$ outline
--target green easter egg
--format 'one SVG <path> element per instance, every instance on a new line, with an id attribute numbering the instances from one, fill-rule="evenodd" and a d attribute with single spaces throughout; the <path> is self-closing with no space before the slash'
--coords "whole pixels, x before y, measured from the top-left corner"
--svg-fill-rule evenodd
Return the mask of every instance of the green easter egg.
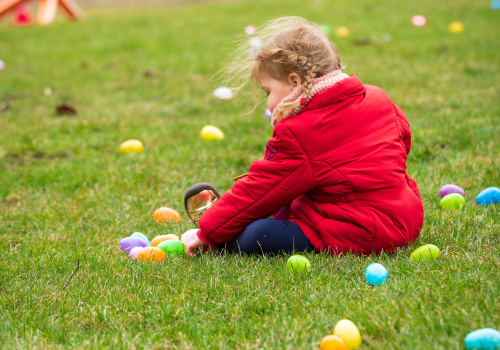
<path id="1" fill-rule="evenodd" d="M 424 260 L 428 260 L 428 261 L 437 259 L 440 255 L 440 251 L 439 250 L 436 246 L 431 244 L 427 244 L 420 247 L 411 253 L 410 258 L 411 260 L 415 261 Z"/>
<path id="2" fill-rule="evenodd" d="M 465 204 L 465 198 L 460 194 L 456 193 L 452 193 L 445 196 L 441 199 L 440 204 L 443 209 L 461 209 Z"/>
<path id="3" fill-rule="evenodd" d="M 182 256 L 186 254 L 186 247 L 184 243 L 180 241 L 176 240 L 168 240 L 160 243 L 157 247 L 164 251 L 167 255 L 169 255 Z"/>
<path id="4" fill-rule="evenodd" d="M 301 255 L 294 255 L 289 258 L 287 262 L 287 267 L 289 271 L 302 273 L 303 272 L 307 272 L 311 270 L 311 265 L 308 259 Z"/>

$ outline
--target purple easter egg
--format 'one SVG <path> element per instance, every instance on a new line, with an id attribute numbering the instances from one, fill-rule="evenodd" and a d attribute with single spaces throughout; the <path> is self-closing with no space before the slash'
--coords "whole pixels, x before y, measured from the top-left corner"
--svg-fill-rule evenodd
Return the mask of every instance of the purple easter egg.
<path id="1" fill-rule="evenodd" d="M 272 115 L 272 114 L 269 109 L 266 109 L 264 116 L 265 119 L 267 120 L 271 119 Z"/>
<path id="2" fill-rule="evenodd" d="M 445 184 L 440 190 L 440 194 L 441 198 L 449 194 L 455 193 L 460 194 L 465 197 L 465 193 L 463 189 L 453 184 Z"/>
<path id="3" fill-rule="evenodd" d="M 137 260 L 139 252 L 144 248 L 139 246 L 138 246 L 133 248 L 132 248 L 129 253 L 129 255 L 132 259 Z"/>
<path id="4" fill-rule="evenodd" d="M 148 245 L 143 239 L 136 237 L 127 237 L 120 240 L 119 245 L 120 249 L 127 253 L 129 253 L 132 248 L 137 247 L 147 247 Z"/>

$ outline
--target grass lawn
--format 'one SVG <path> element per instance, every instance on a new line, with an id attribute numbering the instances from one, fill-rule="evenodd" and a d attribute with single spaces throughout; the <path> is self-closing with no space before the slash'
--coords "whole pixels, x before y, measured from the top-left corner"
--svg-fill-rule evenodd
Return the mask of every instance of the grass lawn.
<path id="1" fill-rule="evenodd" d="M 73 23 L 61 17 L 48 27 L 13 28 L 5 16 L 0 23 L 0 58 L 6 65 L 0 72 L 0 103 L 8 101 L 10 107 L 0 112 L 0 348 L 318 349 L 321 338 L 332 333 L 335 322 L 347 317 L 359 327 L 363 340 L 362 349 L 464 349 L 464 335 L 479 328 L 500 328 L 500 206 L 480 207 L 474 197 L 484 188 L 500 185 L 500 47 L 500 10 L 492 10 L 487 0 L 404 1 L 253 0 L 212 2 L 141 8 L 87 9 L 85 20 Z M 233 176 L 246 172 L 252 161 L 262 158 L 273 129 L 264 118 L 265 100 L 251 115 L 241 115 L 252 106 L 245 96 L 224 101 L 213 99 L 213 74 L 228 63 L 235 36 L 242 34 L 245 26 L 284 15 L 300 15 L 322 25 L 350 27 L 350 38 L 331 38 L 338 46 L 348 74 L 356 74 L 364 83 L 380 86 L 404 109 L 412 128 L 413 145 L 407 170 L 420 186 L 426 217 L 419 240 L 394 255 L 334 257 L 318 254 L 308 256 L 314 269 L 305 277 L 286 274 L 286 257 L 251 257 L 206 255 L 193 258 L 171 258 L 160 264 L 131 262 L 117 247 L 119 240 L 138 230 L 151 238 L 161 234 L 181 234 L 192 227 L 183 208 L 183 194 L 191 184 L 207 180 L 223 193 L 231 187 Z M 439 188 L 446 183 L 455 183 L 466 190 L 466 205 L 462 210 L 446 211 L 439 209 Z M 412 263 L 408 258 L 413 249 L 428 242 L 439 247 L 443 257 L 432 263 Z M 390 274 L 386 284 L 370 287 L 363 277 L 366 266 L 374 261 L 383 264 Z M 153 211 L 160 206 L 174 207 L 182 216 L 182 223 L 166 225 L 152 222 Z M 200 139 L 199 132 L 206 123 L 216 125 L 226 133 L 224 141 L 208 143 Z M 143 154 L 123 155 L 118 150 L 121 141 L 138 138 L 146 145 Z M 67 102 L 78 110 L 75 116 L 57 116 L 54 106 Z M 452 35 L 446 28 L 453 20 L 465 23 L 465 33 Z M 411 17 L 420 13 L 428 18 L 425 27 L 411 26 Z M 80 267 L 66 289 L 54 296 L 65 285 L 80 259 Z"/>

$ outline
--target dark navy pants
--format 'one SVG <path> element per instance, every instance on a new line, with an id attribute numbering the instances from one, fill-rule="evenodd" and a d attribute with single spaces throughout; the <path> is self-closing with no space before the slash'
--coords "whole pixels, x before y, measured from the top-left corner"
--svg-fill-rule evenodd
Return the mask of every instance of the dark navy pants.
<path id="1" fill-rule="evenodd" d="M 241 233 L 233 240 L 221 248 L 230 253 L 245 253 L 250 254 L 254 253 L 261 254 L 270 254 L 300 252 L 313 252 L 314 248 L 298 225 L 290 221 L 284 220 L 262 219 L 252 223 Z"/>

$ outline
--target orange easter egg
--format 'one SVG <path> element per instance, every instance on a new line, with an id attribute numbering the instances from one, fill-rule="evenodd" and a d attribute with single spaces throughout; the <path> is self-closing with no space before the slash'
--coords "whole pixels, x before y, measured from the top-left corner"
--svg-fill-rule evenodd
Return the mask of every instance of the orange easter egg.
<path id="1" fill-rule="evenodd" d="M 161 235 L 154 238 L 151 242 L 151 246 L 156 247 L 162 242 L 164 241 L 171 240 L 179 240 L 178 236 L 177 236 L 174 234 L 168 234 L 166 235 Z"/>
<path id="2" fill-rule="evenodd" d="M 349 350 L 349 348 L 341 338 L 335 335 L 329 335 L 324 337 L 321 341 L 320 346 L 320 350 Z"/>
<path id="3" fill-rule="evenodd" d="M 181 219 L 181 217 L 179 213 L 173 209 L 165 207 L 161 207 L 155 211 L 153 217 L 154 221 L 157 222 L 165 222 L 174 221 L 175 223 L 179 223 Z"/>
<path id="4" fill-rule="evenodd" d="M 138 256 L 138 260 L 141 261 L 147 262 L 148 261 L 155 261 L 160 262 L 164 260 L 166 256 L 165 252 L 162 250 L 156 247 L 145 247 L 139 252 Z"/>

